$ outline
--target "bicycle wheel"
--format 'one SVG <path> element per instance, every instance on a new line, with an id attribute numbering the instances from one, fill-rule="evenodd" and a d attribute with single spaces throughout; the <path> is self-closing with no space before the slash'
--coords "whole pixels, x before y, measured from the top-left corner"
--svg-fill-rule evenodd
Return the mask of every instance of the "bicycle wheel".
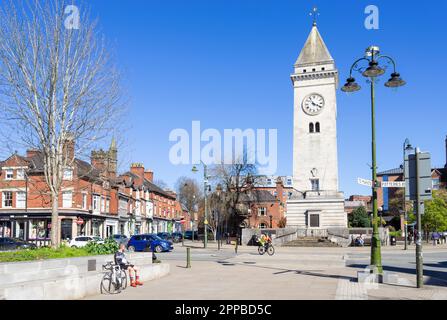
<path id="1" fill-rule="evenodd" d="M 270 244 L 267 250 L 268 255 L 273 256 L 275 252 L 275 250 L 273 246 L 271 245 Z"/>
<path id="2" fill-rule="evenodd" d="M 258 252 L 260 255 L 264 255 L 266 251 L 264 246 L 259 246 L 258 248 Z"/>
<path id="3" fill-rule="evenodd" d="M 114 282 L 113 284 L 112 273 L 110 272 L 108 272 L 104 274 L 104 275 L 101 282 L 101 294 L 107 293 L 110 294 L 114 294 L 116 290 L 116 286 Z"/>
<path id="4" fill-rule="evenodd" d="M 121 289 L 124 290 L 127 288 L 128 283 L 127 278 L 127 274 L 125 270 L 120 270 L 121 284 Z"/>

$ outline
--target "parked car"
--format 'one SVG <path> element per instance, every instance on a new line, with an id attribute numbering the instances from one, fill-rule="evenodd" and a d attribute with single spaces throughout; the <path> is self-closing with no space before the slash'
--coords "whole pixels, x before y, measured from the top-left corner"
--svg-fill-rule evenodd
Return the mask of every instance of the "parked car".
<path id="1" fill-rule="evenodd" d="M 198 232 L 196 231 L 195 230 L 193 234 L 193 231 L 185 231 L 184 238 L 184 239 L 191 240 L 192 240 L 193 236 L 194 233 L 194 240 L 198 240 Z"/>
<path id="2" fill-rule="evenodd" d="M 171 239 L 172 241 L 172 237 L 170 233 L 166 232 L 161 232 L 157 233 L 157 236 L 164 240 L 170 241 Z"/>
<path id="3" fill-rule="evenodd" d="M 146 251 L 150 250 L 150 251 L 159 253 L 162 252 L 168 252 L 173 250 L 172 242 L 165 240 L 161 239 L 161 238 L 154 234 L 143 234 L 141 235 L 135 235 L 131 237 L 127 245 L 127 249 L 132 252 L 135 251 Z"/>
<path id="4" fill-rule="evenodd" d="M 174 243 L 178 243 L 178 242 L 182 241 L 183 237 L 183 234 L 179 232 L 175 232 L 170 236 L 172 236 L 172 240 Z"/>
<path id="5" fill-rule="evenodd" d="M 21 239 L 6 237 L 2 237 L 4 238 L 0 238 L 0 251 L 10 251 L 24 249 L 34 249 L 38 247 L 33 243 L 28 242 Z"/>
<path id="6" fill-rule="evenodd" d="M 126 235 L 116 234 L 115 234 L 110 237 L 110 238 L 117 242 L 118 244 L 122 244 L 122 243 L 126 245 L 129 240 L 129 239 Z"/>
<path id="7" fill-rule="evenodd" d="M 78 236 L 76 237 L 70 241 L 69 246 L 73 248 L 79 248 L 84 247 L 90 242 L 95 242 L 101 244 L 105 243 L 104 242 L 100 237 L 94 236 Z"/>

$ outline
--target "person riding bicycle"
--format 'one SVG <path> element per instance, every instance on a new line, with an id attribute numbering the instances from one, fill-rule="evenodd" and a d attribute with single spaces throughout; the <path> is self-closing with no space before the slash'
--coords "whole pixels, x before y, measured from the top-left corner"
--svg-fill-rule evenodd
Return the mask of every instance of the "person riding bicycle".
<path id="1" fill-rule="evenodd" d="M 260 239 L 259 242 L 261 246 L 264 246 L 268 245 L 272 241 L 270 237 L 266 234 L 262 234 Z"/>
<path id="2" fill-rule="evenodd" d="M 125 246 L 122 242 L 119 246 L 119 250 L 114 254 L 115 263 L 120 266 L 120 268 L 124 270 L 128 270 L 131 284 L 132 287 L 136 287 L 138 285 L 142 287 L 143 283 L 139 281 L 138 268 L 134 266 L 135 265 L 129 263 L 124 252 L 125 250 Z M 135 278 L 133 276 L 134 274 Z"/>

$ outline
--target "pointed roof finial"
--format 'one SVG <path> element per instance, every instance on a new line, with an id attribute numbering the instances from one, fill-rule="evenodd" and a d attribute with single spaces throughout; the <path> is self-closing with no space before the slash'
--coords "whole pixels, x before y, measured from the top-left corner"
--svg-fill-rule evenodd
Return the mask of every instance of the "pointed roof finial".
<path id="1" fill-rule="evenodd" d="M 117 148 L 116 140 L 115 137 L 113 137 L 111 142 L 110 149 L 111 150 L 116 150 Z"/>
<path id="2" fill-rule="evenodd" d="M 318 8 L 315 6 L 314 6 L 311 13 L 308 15 L 313 16 L 313 26 L 316 26 L 317 24 L 317 17 L 321 14 L 318 12 Z"/>

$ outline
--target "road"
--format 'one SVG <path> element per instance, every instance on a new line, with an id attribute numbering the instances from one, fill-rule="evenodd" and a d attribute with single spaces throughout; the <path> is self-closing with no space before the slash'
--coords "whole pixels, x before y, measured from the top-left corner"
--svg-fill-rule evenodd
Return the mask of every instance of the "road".
<path id="1" fill-rule="evenodd" d="M 178 244 L 173 252 L 156 255 L 162 262 L 170 264 L 171 271 L 169 275 L 160 279 L 146 283 L 143 287 L 127 289 L 123 294 L 111 296 L 96 296 L 87 298 L 100 300 L 115 299 L 143 299 L 206 300 L 215 299 L 219 300 L 250 299 L 258 300 L 273 299 L 328 299 L 352 299 L 356 300 L 371 299 L 447 299 L 446 275 L 447 247 L 432 248 L 428 246 L 425 251 L 426 285 L 424 289 L 415 289 L 414 262 L 414 251 L 404 252 L 400 247 L 391 247 L 383 248 L 383 262 L 385 269 L 396 273 L 402 281 L 400 285 L 381 284 L 376 287 L 369 287 L 356 281 L 357 272 L 363 270 L 369 262 L 369 248 L 277 248 L 274 256 L 259 256 L 255 247 L 239 247 L 236 255 L 232 246 L 225 246 L 220 252 L 214 247 L 207 249 L 199 248 L 199 244 L 194 244 L 197 248 L 192 248 L 192 269 L 186 269 L 186 249 Z"/>

